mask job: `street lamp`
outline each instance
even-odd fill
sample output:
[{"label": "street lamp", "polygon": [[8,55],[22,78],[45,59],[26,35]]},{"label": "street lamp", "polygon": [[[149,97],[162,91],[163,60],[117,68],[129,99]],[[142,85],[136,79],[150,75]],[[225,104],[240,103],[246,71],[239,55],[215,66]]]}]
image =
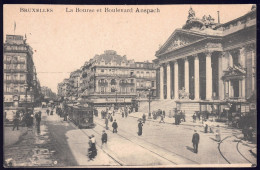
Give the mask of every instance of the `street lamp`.
[{"label": "street lamp", "polygon": [[116,97],[116,109],[117,107],[117,89],[115,89]]},{"label": "street lamp", "polygon": [[151,89],[149,87],[148,91],[149,91],[148,95],[149,99],[148,103],[149,101],[149,113],[148,116],[149,114],[148,118],[151,119],[150,105],[151,101],[151,94],[150,96]]},{"label": "street lamp", "polygon": [[26,103],[25,108],[25,112],[27,115],[27,91],[29,88],[27,84],[24,85],[25,91],[25,105]]}]

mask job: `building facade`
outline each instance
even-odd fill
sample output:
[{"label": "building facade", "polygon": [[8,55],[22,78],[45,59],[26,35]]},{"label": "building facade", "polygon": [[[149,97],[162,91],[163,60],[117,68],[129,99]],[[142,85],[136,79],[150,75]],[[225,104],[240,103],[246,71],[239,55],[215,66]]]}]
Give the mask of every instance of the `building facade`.
[{"label": "building facade", "polygon": [[56,93],[52,92],[53,91],[49,88],[44,86],[41,88],[41,91],[44,97],[44,99],[51,100],[56,100],[57,96]]},{"label": "building facade", "polygon": [[31,47],[26,43],[26,39],[19,35],[6,35],[6,40],[4,44],[4,55],[3,59],[4,73],[3,83],[4,93],[4,107],[20,107],[26,105],[24,104],[30,105],[34,104],[40,96],[40,84],[37,78],[36,69],[34,65],[33,58],[33,51]]},{"label": "building facade", "polygon": [[161,100],[191,100],[191,101],[234,100],[244,101],[254,93],[256,89],[256,79],[255,75],[256,61],[256,8],[253,6],[250,12],[238,18],[223,24],[215,23],[211,16],[205,16],[201,19],[197,18],[192,8],[190,8],[186,24],[180,29],[176,29],[160,49],[156,53],[157,59],[154,61],[160,65],[158,72],[159,87],[157,93]]},{"label": "building facade", "polygon": [[[60,83],[58,86],[58,91],[60,96],[75,96],[75,94],[78,94],[77,98],[84,98],[92,100],[96,106],[100,106],[102,107],[114,105],[130,105],[134,101],[143,99],[147,99],[150,90],[150,94],[156,96],[155,92],[156,88],[156,71],[153,63],[145,62],[136,62],[133,60],[127,60],[126,56],[121,56],[116,53],[116,51],[111,50],[107,50],[103,54],[95,56],[84,64],[80,69],[75,71],[71,73],[69,80],[70,86],[71,88],[65,88],[65,82]],[[65,89],[68,89],[66,94]],[[75,97],[71,99],[76,99]]]}]

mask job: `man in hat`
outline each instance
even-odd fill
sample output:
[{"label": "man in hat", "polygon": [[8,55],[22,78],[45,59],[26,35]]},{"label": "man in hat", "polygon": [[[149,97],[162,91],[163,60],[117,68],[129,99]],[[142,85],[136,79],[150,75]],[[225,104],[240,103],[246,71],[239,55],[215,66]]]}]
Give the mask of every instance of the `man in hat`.
[{"label": "man in hat", "polygon": [[138,135],[141,136],[142,134],[142,127],[143,125],[141,121],[139,121],[138,126]]},{"label": "man in hat", "polygon": [[113,133],[117,133],[117,130],[118,126],[116,121],[115,119],[112,125],[113,129]]},{"label": "man in hat", "polygon": [[13,132],[16,127],[18,131],[19,129],[19,122],[20,116],[19,111],[16,111],[15,116],[14,114],[13,125]]},{"label": "man in hat", "polygon": [[104,129],[102,135],[101,141],[102,139],[102,145],[107,143],[107,134]]},{"label": "man in hat", "polygon": [[91,146],[92,156],[90,157],[95,158],[96,154],[97,156],[96,142],[95,137],[92,133],[91,140],[91,144],[92,142]]},{"label": "man in hat", "polygon": [[194,152],[197,153],[198,153],[198,147],[199,139],[200,139],[199,135],[195,129],[194,131],[194,135],[193,133],[192,141],[194,149]]},{"label": "man in hat", "polygon": [[106,130],[107,129],[108,131],[108,123],[109,121],[107,116],[105,119]]}]

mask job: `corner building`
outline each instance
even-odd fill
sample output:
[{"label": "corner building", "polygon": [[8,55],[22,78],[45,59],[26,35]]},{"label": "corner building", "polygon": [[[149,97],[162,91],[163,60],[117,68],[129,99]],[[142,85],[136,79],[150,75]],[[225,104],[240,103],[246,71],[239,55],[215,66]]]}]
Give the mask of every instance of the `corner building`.
[{"label": "corner building", "polygon": [[[3,64],[4,70],[3,78],[4,98],[4,105],[5,109],[8,107],[22,107],[26,105],[31,107],[39,97],[40,93],[40,84],[37,78],[36,68],[35,68],[33,60],[33,51],[30,45],[26,43],[26,39],[25,39],[20,35],[6,35],[6,41],[4,44]],[[27,86],[27,91],[26,89]]]},{"label": "corner building", "polygon": [[82,74],[81,78],[80,91],[83,92],[81,96],[88,99],[92,100],[97,107],[106,107],[114,105],[121,106],[130,105],[137,100],[142,97],[148,97],[143,93],[147,93],[147,89],[151,88],[154,92],[156,88],[155,84],[156,76],[156,71],[153,63],[145,62],[139,62],[135,63],[134,60],[127,60],[126,56],[121,56],[116,53],[116,51],[110,50],[106,50],[103,54],[95,56],[83,65],[82,69]]},{"label": "corner building", "polygon": [[[243,102],[255,93],[256,87],[256,79],[255,75],[256,61],[256,9],[254,5],[249,13],[223,24],[215,23],[211,16],[205,16],[201,19],[197,18],[192,8],[190,8],[186,24],[180,29],[176,29],[160,49],[156,53],[156,58],[155,63],[159,63],[159,83],[158,93],[160,100],[175,100],[182,104],[183,110],[188,110],[192,111],[199,110],[199,101],[216,101],[239,100],[239,102]],[[183,97],[182,92],[187,93],[186,97]],[[190,108],[194,106],[193,110]]]}]

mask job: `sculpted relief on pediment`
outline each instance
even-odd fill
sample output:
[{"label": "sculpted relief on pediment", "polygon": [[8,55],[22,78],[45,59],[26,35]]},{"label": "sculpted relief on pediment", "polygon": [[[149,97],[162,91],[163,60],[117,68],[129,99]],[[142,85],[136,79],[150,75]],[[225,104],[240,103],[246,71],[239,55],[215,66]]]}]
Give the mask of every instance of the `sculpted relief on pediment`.
[{"label": "sculpted relief on pediment", "polygon": [[178,48],[189,44],[199,39],[200,38],[196,38],[184,36],[175,36],[169,43],[169,44],[165,49],[163,52],[163,53],[171,51],[173,51],[173,50]]}]

